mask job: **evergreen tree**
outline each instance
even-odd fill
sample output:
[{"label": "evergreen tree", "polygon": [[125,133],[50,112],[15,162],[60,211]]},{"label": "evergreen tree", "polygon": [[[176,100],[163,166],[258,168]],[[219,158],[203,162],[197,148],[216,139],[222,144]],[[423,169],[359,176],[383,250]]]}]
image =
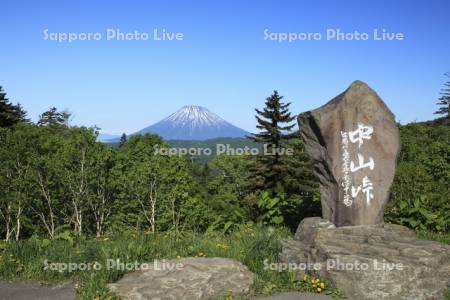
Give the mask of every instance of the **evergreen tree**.
[{"label": "evergreen tree", "polygon": [[69,121],[71,116],[71,112],[65,111],[59,112],[56,107],[51,107],[51,108],[38,117],[40,117],[40,118],[37,124],[37,125],[42,126],[46,126],[50,125],[55,126],[55,125],[60,126],[69,127]]},{"label": "evergreen tree", "polygon": [[[445,115],[445,118],[450,119],[450,80],[444,84],[444,88],[442,89],[441,90],[441,97],[437,100],[440,101],[436,104],[440,106],[440,108],[434,113],[437,114]],[[450,73],[446,73],[445,75],[450,78]]]},{"label": "evergreen tree", "polygon": [[125,133],[124,132],[121,136],[119,144],[119,148],[123,146],[127,141],[127,137]]},{"label": "evergreen tree", "polygon": [[8,98],[6,97],[6,93],[0,85],[0,127],[10,127],[20,122],[28,122],[28,119],[26,119],[26,113],[23,109],[20,104],[14,105],[10,103]]},{"label": "evergreen tree", "polygon": [[258,143],[264,144],[267,151],[258,157],[254,170],[255,176],[255,189],[269,189],[284,192],[282,181],[283,174],[288,174],[289,165],[280,152],[287,142],[293,138],[295,134],[288,132],[296,125],[291,123],[295,118],[289,111],[289,107],[290,103],[281,103],[282,98],[276,90],[270,97],[266,98],[265,107],[263,110],[254,109],[257,113],[256,118],[258,123],[257,128],[261,130],[260,132],[248,137],[252,140]]}]

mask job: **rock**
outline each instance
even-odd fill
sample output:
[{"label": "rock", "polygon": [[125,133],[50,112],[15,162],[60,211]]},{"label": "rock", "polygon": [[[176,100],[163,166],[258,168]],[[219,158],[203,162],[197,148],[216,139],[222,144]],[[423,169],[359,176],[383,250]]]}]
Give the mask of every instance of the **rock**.
[{"label": "rock", "polygon": [[334,224],[327,220],[322,219],[318,217],[313,217],[311,218],[307,218],[303,219],[298,228],[300,228],[303,230],[297,230],[295,235],[295,239],[298,240],[313,240],[317,231],[318,228],[333,228],[337,227]]},{"label": "rock", "polygon": [[[450,246],[436,242],[418,239],[413,231],[403,226],[390,224],[378,225],[347,226],[334,228],[326,225],[328,220],[317,218],[312,218],[303,220],[298,227],[295,240],[284,241],[280,261],[298,266],[310,264],[309,271],[329,279],[338,287],[343,289],[345,293],[350,299],[359,300],[376,300],[380,299],[395,300],[443,300],[445,291],[450,284]],[[306,269],[297,268],[296,272],[298,277],[302,279]]]},{"label": "rock", "polygon": [[320,294],[307,293],[297,292],[285,292],[287,293],[283,293],[267,296],[258,296],[250,299],[253,300],[330,300],[334,299],[332,297]]},{"label": "rock", "polygon": [[[164,299],[185,300],[204,299],[215,299],[224,294],[229,293],[237,294],[248,292],[254,278],[254,274],[249,271],[246,266],[235,260],[226,258],[184,258],[177,260],[171,260],[165,261],[164,267],[159,261],[157,268],[152,262],[148,264],[149,267],[142,270],[127,274],[121,279],[115,283],[109,285],[110,289],[123,299],[136,300],[153,299],[151,300]],[[177,268],[163,269],[165,266],[174,266],[178,264]]]},{"label": "rock", "polygon": [[314,165],[314,172],[318,178],[320,183],[321,200],[323,217],[338,226],[382,224],[383,214],[389,195],[389,190],[393,180],[396,166],[396,160],[399,150],[399,133],[394,116],[377,94],[368,86],[360,81],[354,81],[347,90],[323,106],[315,110],[303,113],[298,118],[300,133],[305,145],[306,151],[313,161]]}]

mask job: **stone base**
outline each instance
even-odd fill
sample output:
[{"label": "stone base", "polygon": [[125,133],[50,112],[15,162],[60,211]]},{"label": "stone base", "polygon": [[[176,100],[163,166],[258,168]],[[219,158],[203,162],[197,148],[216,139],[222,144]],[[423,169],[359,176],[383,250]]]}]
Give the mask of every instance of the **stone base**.
[{"label": "stone base", "polygon": [[307,218],[302,221],[297,230],[294,240],[283,241],[283,248],[280,258],[283,263],[291,263],[290,267],[297,268],[296,273],[301,279],[305,273],[305,266],[312,273],[328,278],[338,287],[343,289],[348,299],[361,300],[377,300],[381,299],[398,300],[439,300],[445,298],[444,294],[450,286],[450,246],[435,242],[418,239],[413,231],[403,226],[389,224],[370,226],[360,226],[336,227],[328,221],[320,218]]}]

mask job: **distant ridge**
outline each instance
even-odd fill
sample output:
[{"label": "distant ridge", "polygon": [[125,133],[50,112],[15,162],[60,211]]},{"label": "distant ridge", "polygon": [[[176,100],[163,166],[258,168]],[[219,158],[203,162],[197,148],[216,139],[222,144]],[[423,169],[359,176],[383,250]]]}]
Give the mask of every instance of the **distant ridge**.
[{"label": "distant ridge", "polygon": [[107,142],[111,140],[118,140],[120,139],[120,135],[116,134],[100,133],[97,138],[98,141],[103,142]]}]

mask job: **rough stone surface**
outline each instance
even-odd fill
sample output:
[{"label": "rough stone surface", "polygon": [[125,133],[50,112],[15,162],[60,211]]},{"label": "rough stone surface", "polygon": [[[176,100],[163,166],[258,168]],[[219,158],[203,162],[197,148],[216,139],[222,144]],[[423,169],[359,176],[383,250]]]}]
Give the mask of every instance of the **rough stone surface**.
[{"label": "rough stone surface", "polygon": [[185,258],[177,260],[170,260],[165,262],[166,266],[177,264],[183,265],[181,269],[163,270],[154,267],[154,263],[150,263],[148,269],[126,274],[122,279],[115,283],[109,285],[110,289],[123,299],[136,300],[153,299],[151,300],[164,299],[185,300],[206,299],[216,299],[220,296],[229,292],[235,294],[248,292],[250,286],[253,282],[254,274],[249,271],[243,264],[235,260],[224,258]]},{"label": "rough stone surface", "polygon": [[[326,220],[318,218],[310,218],[302,221],[298,227],[295,240],[283,241],[283,248],[280,258],[282,262],[297,264],[304,263],[314,264],[313,271],[329,279],[338,287],[343,289],[349,299],[360,300],[376,300],[380,299],[399,300],[437,300],[444,299],[445,290],[450,284],[450,246],[435,242],[418,239],[413,231],[405,227],[393,224],[340,227],[334,228],[333,224]],[[298,277],[303,278],[304,270],[296,270]]]},{"label": "rough stone surface", "polygon": [[[320,182],[321,200],[323,217],[338,226],[382,224],[384,209],[389,196],[389,190],[394,177],[397,156],[400,148],[399,139],[399,133],[394,116],[377,94],[368,86],[360,81],[354,81],[347,90],[316,110],[306,112],[300,115],[298,119],[301,136],[305,143],[306,151],[314,163],[314,171]],[[344,151],[345,142],[342,134],[347,136],[347,146]],[[348,152],[348,159],[344,160],[345,152]],[[368,164],[372,159],[373,165]],[[352,186],[355,190],[353,196]],[[361,162],[358,153],[362,158]]]}]

